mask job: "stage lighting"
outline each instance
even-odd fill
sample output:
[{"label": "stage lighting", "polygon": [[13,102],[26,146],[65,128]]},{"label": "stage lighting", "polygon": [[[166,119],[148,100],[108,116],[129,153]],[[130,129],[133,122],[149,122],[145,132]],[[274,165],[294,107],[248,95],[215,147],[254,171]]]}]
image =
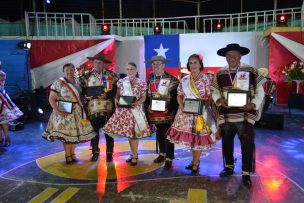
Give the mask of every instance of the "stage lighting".
[{"label": "stage lighting", "polygon": [[23,49],[27,50],[31,48],[31,42],[29,41],[22,41],[18,43],[18,47],[21,49]]},{"label": "stage lighting", "polygon": [[49,4],[51,3],[51,0],[46,0],[46,3]]},{"label": "stage lighting", "polygon": [[110,25],[108,24],[102,24],[101,27],[102,35],[109,35],[110,33]]},{"label": "stage lighting", "polygon": [[162,28],[160,24],[155,24],[154,27],[154,34],[157,35],[162,33]]},{"label": "stage lighting", "polygon": [[221,32],[223,29],[224,25],[221,23],[219,22],[215,24],[214,28],[215,32]]},{"label": "stage lighting", "polygon": [[277,15],[277,26],[287,26],[288,16],[284,14],[279,14],[281,15]]}]

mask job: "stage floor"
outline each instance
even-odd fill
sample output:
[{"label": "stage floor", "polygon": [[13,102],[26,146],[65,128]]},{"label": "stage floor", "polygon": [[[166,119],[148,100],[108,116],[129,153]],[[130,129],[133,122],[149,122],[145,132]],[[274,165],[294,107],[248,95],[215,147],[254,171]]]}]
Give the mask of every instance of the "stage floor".
[{"label": "stage floor", "polygon": [[239,140],[235,137],[235,151],[236,165],[235,174],[228,178],[221,178],[217,175],[223,169],[221,150],[221,140],[212,149],[202,154],[199,174],[194,175],[184,167],[191,161],[191,149],[180,146],[176,146],[173,168],[168,170],[164,169],[161,164],[156,164],[152,161],[157,155],[155,151],[155,136],[140,141],[139,162],[137,166],[129,166],[124,160],[130,155],[127,139],[115,139],[115,146],[114,161],[106,164],[105,157],[105,149],[104,138],[100,142],[101,152],[99,162],[89,162],[91,154],[89,143],[77,145],[76,152],[80,162],[70,165],[65,164],[63,148],[61,142],[49,142],[41,138],[41,134],[46,126],[45,122],[35,122],[27,123],[22,131],[9,131],[12,142],[11,147],[0,147],[0,202],[71,202],[75,203],[94,202],[117,202],[121,203],[134,202],[165,202],[169,203],[204,202],[279,202],[300,203],[304,202],[304,173],[302,172],[304,163],[304,111],[292,109],[292,114],[289,116],[287,107],[275,107],[272,111],[285,113],[284,131],[256,128],[256,173],[252,175],[253,188],[248,189],[242,185],[241,172],[241,158]]}]

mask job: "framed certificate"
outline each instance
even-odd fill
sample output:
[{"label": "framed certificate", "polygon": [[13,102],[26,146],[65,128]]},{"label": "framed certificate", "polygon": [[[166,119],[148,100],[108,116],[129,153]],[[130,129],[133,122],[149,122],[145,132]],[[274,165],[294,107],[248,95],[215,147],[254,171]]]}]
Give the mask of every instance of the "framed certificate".
[{"label": "framed certificate", "polygon": [[163,112],[166,111],[166,100],[160,99],[152,99],[151,102],[151,110],[154,111],[159,111]]},{"label": "framed certificate", "polygon": [[89,86],[91,87],[87,87],[85,91],[86,95],[89,96],[96,96],[100,95],[105,92],[105,88],[102,86]]},{"label": "framed certificate", "polygon": [[133,103],[136,101],[136,97],[134,96],[120,96],[118,104],[119,107],[127,108],[131,108]]},{"label": "framed certificate", "polygon": [[58,103],[58,107],[59,111],[68,113],[72,113],[73,105],[73,103],[72,102],[59,100]]},{"label": "framed certificate", "polygon": [[185,99],[184,104],[184,112],[194,114],[200,114],[202,113],[203,103],[201,100],[197,99]]},{"label": "framed certificate", "polygon": [[228,106],[231,107],[242,107],[248,103],[248,91],[236,90],[229,90],[227,96],[228,102]]}]

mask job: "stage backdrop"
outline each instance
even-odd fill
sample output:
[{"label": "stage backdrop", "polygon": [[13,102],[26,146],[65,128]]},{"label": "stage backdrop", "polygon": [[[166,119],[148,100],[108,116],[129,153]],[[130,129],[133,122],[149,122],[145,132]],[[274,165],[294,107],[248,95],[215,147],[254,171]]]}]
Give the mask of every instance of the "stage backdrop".
[{"label": "stage backdrop", "polygon": [[[242,62],[257,67],[268,67],[267,61],[268,53],[267,55],[268,49],[267,43],[263,38],[260,33],[200,33],[198,34],[165,35],[150,35],[144,37],[144,56],[144,60],[150,60],[153,56],[160,55],[171,60],[172,61],[166,63],[166,71],[176,75],[178,71],[178,64],[180,63],[182,67],[186,67],[187,61],[189,56],[195,53],[201,55],[205,66],[204,71],[211,71],[215,73],[219,68],[227,64],[225,57],[221,57],[216,54],[217,50],[224,47],[230,43],[238,43],[242,46],[248,47],[250,50],[250,54],[242,57]],[[151,64],[145,63],[147,75],[151,72]]]},{"label": "stage backdrop", "polygon": [[101,39],[99,40],[31,40],[32,46],[30,53],[30,67],[31,73],[32,89],[37,89],[41,87],[47,87],[53,83],[56,79],[63,75],[62,68],[64,64],[69,63],[73,63],[77,68],[85,65],[92,66],[92,62],[86,58],[101,53],[106,55],[108,59],[113,62],[107,68],[116,72],[116,54],[115,43],[114,39]]},{"label": "stage backdrop", "polygon": [[[280,71],[285,65],[289,65],[295,61],[304,61],[304,34],[300,32],[280,32],[276,33],[272,33],[270,37],[269,60],[269,75],[277,84],[277,104],[287,104],[288,100],[288,93],[296,93],[296,83],[294,82],[290,83],[284,82],[284,77],[279,77]],[[300,87],[300,93],[303,93],[303,82]]]}]

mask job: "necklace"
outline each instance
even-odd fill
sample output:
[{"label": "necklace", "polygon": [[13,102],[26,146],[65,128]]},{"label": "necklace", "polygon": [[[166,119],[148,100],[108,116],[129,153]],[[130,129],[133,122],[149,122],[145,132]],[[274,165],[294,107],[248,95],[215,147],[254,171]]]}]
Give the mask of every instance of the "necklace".
[{"label": "necklace", "polygon": [[239,65],[236,70],[236,73],[232,81],[232,78],[230,68],[228,68],[229,75],[232,87],[234,88],[234,84],[237,77],[237,75],[238,71],[240,67]]}]

